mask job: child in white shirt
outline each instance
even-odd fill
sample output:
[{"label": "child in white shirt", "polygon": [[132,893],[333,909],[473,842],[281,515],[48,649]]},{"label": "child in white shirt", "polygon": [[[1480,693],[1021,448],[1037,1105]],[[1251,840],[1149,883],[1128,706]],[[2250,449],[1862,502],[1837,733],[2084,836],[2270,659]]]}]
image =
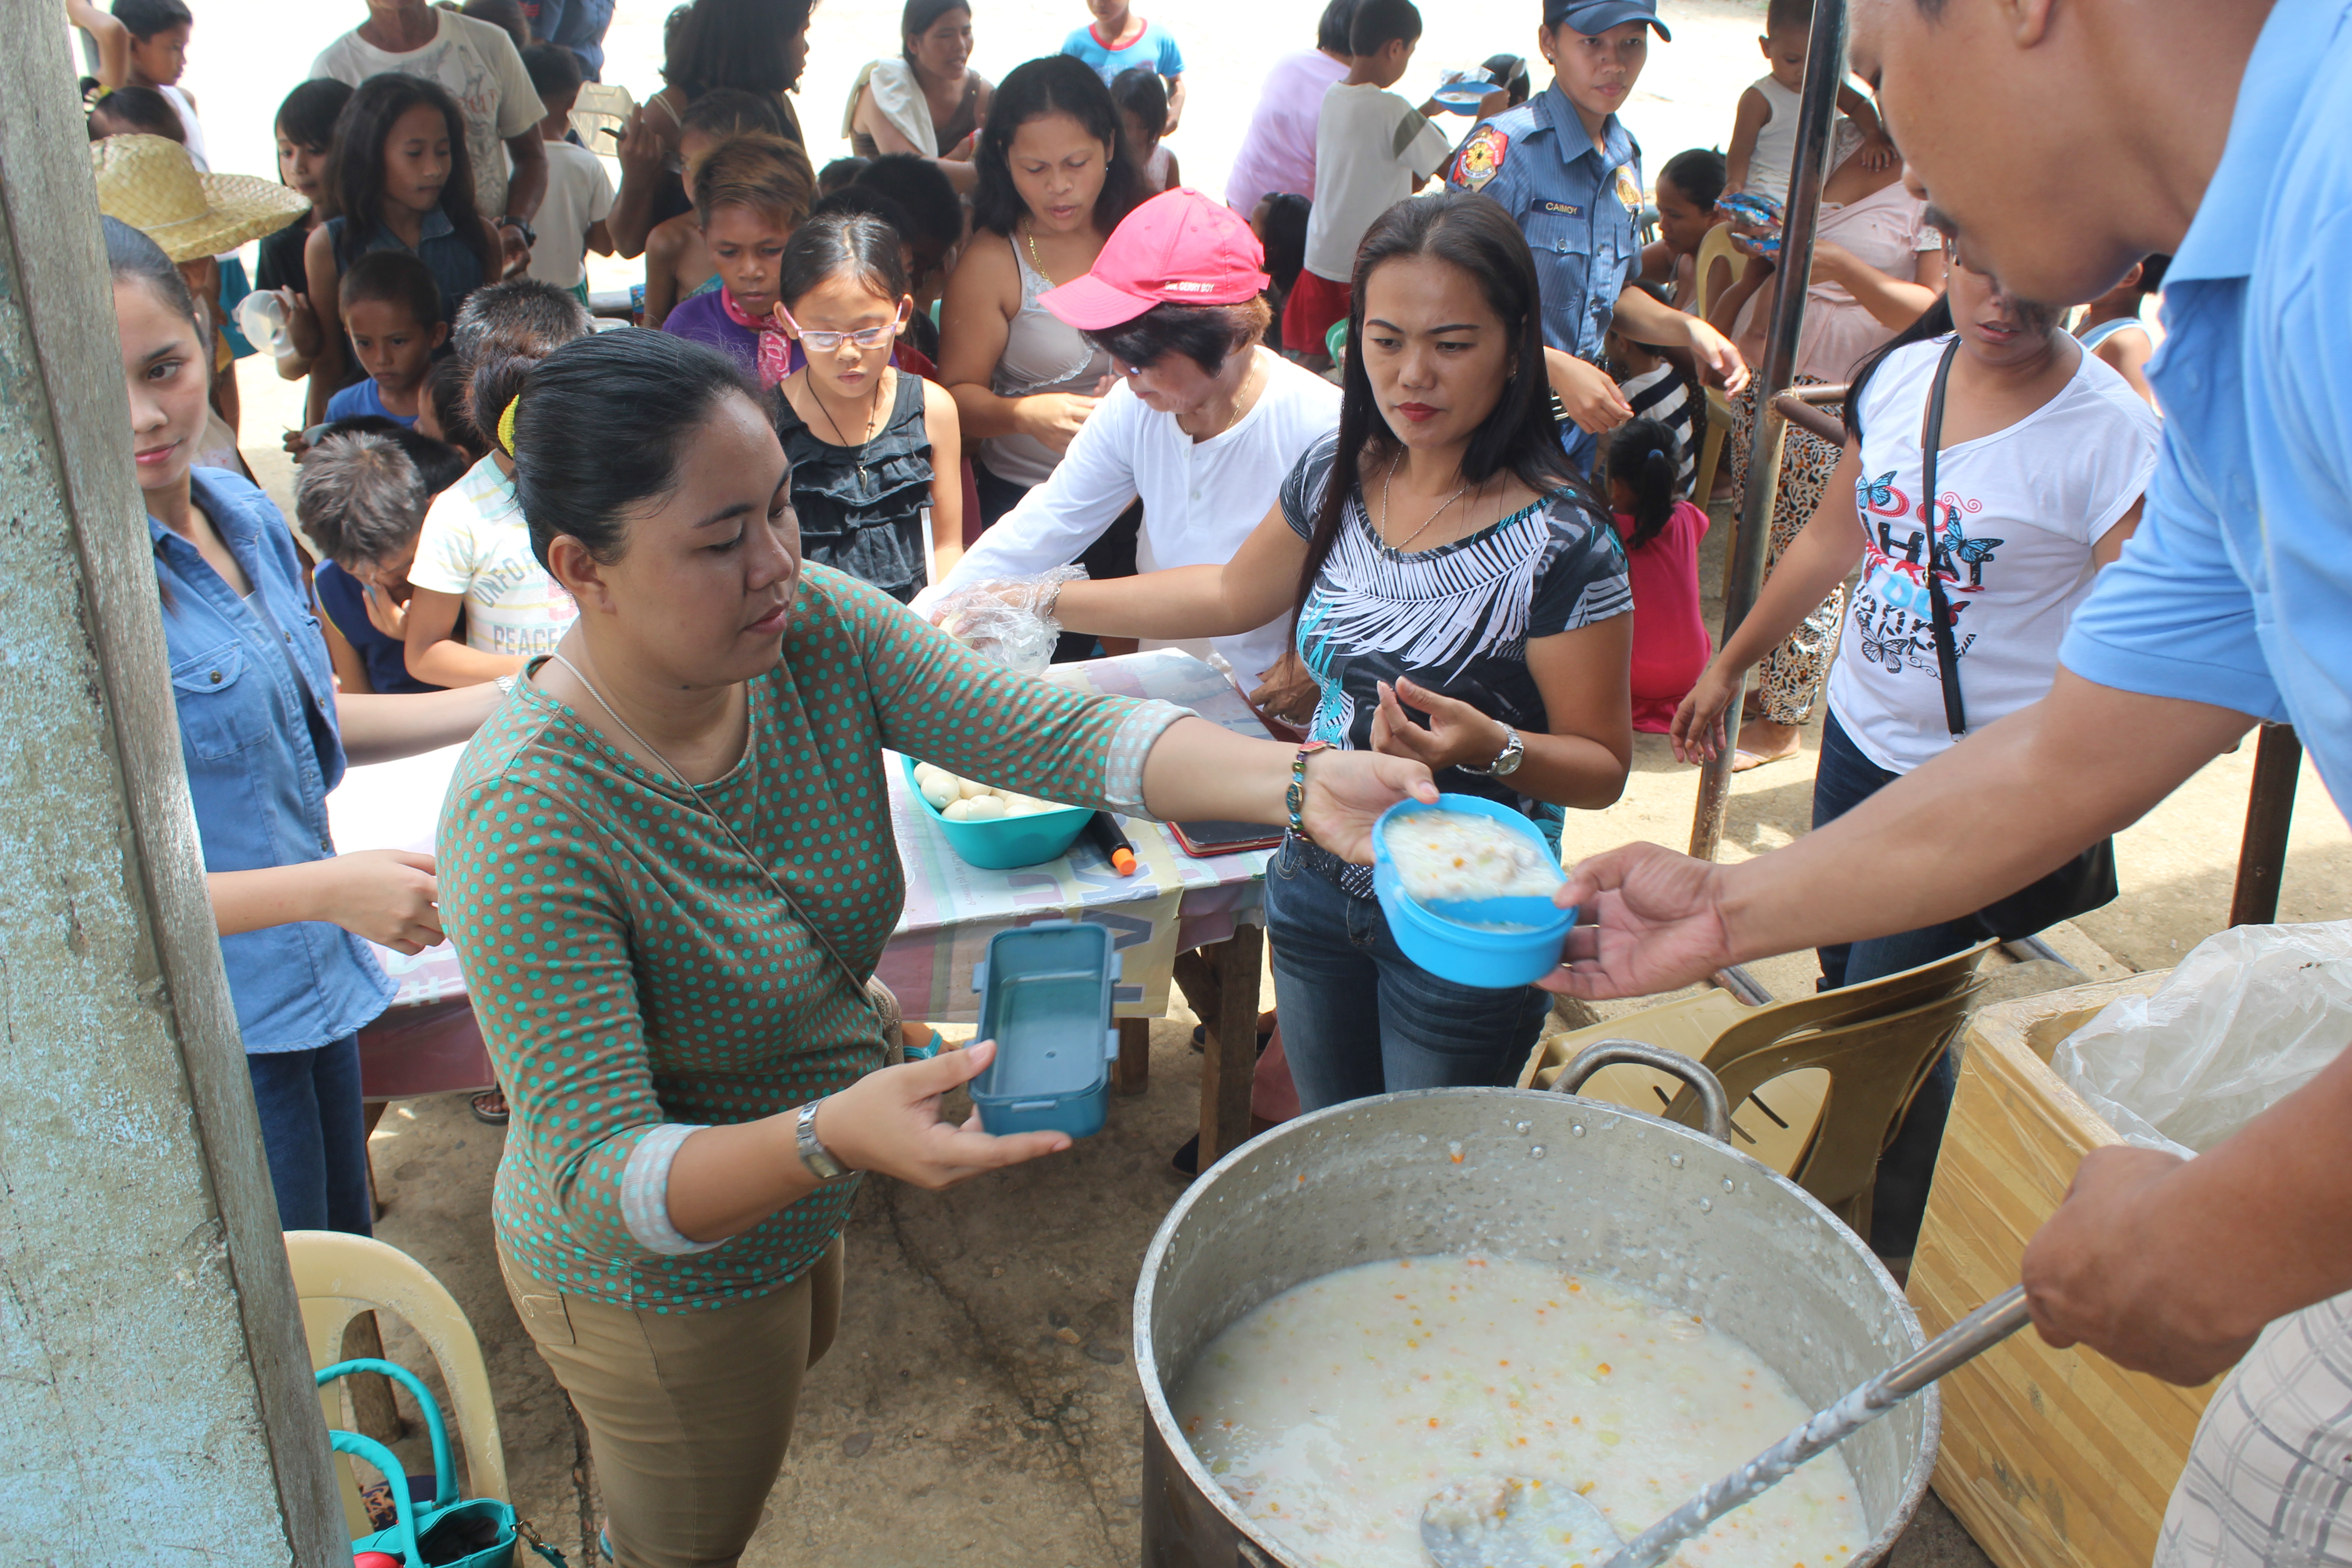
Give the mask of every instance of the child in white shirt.
[{"label": "child in white shirt", "polygon": [[[1758,38],[1770,72],[1747,88],[1739,98],[1727,162],[1726,194],[1745,193],[1785,204],[1795,155],[1800,92],[1803,80],[1811,19],[1811,0],[1770,0],[1765,34]],[[1866,169],[1885,169],[1895,154],[1872,103],[1849,83],[1840,81],[1837,100],[1842,116],[1830,165],[1834,169],[1841,150],[1864,157]]]},{"label": "child in white shirt", "polygon": [[1422,32],[1422,17],[1411,0],[1362,0],[1350,21],[1351,67],[1347,76],[1326,91],[1318,122],[1315,184],[1302,270],[1285,305],[1282,339],[1310,368],[1324,369],[1330,362],[1320,352],[1330,327],[1349,315],[1349,283],[1361,238],[1379,216],[1428,180],[1446,161],[1452,150],[1444,133],[1404,99],[1388,90],[1403,76]]},{"label": "child in white shirt", "polygon": [[589,335],[593,328],[585,306],[569,292],[535,279],[519,278],[486,286],[469,296],[455,324],[457,356],[469,372],[469,418],[490,444],[491,452],[433,500],[425,514],[408,576],[413,590],[404,628],[406,668],[415,679],[444,688],[478,684],[520,671],[530,656],[552,651],[579,614],[575,603],[536,558],[516,493],[512,453],[501,443],[499,422],[533,367],[560,346]]},{"label": "child in white shirt", "polygon": [[537,214],[529,276],[570,289],[586,300],[584,254],[612,255],[614,248],[605,221],[615,202],[615,192],[601,159],[590,150],[566,140],[570,113],[579,94],[583,79],[577,55],[562,46],[541,42],[523,51],[523,64],[547,113],[540,127],[549,165],[546,192]]}]

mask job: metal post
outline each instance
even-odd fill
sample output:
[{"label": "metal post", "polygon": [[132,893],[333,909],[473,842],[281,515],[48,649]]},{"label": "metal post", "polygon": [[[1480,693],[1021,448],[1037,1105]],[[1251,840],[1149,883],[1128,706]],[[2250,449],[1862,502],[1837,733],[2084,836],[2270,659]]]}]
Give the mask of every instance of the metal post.
[{"label": "metal post", "polygon": [[5,1086],[0,1113],[0,1563],[109,1564],[184,1560],[317,1568],[351,1556],[206,889],[181,755],[151,546],[130,461],[129,416],[84,127],[63,56],[56,0],[0,0],[0,34],[19,41],[0,58],[0,595],[8,658],[0,692],[0,1006],[5,1015]]},{"label": "metal post", "polygon": [[[1796,154],[1786,208],[1776,301],[1763,362],[1754,372],[1758,387],[1746,489],[1727,574],[1723,643],[1727,643],[1755,603],[1762,584],[1785,424],[1770,405],[1790,383],[1803,315],[1822,194],[1834,121],[1837,89],[1844,76],[1845,0],[1816,0],[1799,113]],[[1712,861],[1718,848],[1747,680],[1744,673],[1735,684],[1726,721],[1734,742],[1702,768],[1690,847],[1691,855]]]},{"label": "metal post", "polygon": [[2261,729],[2229,924],[2269,924],[2276,920],[2280,888],[2303,752],[2299,738],[2291,725],[2265,723]]}]

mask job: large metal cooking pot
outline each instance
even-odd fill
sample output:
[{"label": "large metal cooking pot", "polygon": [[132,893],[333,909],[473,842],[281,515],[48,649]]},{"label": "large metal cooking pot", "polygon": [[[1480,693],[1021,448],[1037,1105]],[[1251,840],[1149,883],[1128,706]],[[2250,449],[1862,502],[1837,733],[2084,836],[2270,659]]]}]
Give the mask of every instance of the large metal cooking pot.
[{"label": "large metal cooking pot", "polygon": [[[1394,1093],[1334,1107],[1289,1121],[1233,1152],[1199,1180],[1164,1219],[1143,1262],[1135,1307],[1136,1355],[1150,1413],[1144,1479],[1144,1568],[1251,1568],[1296,1563],[1235,1509],[1179,1431],[1167,1397],[1208,1342],[1244,1313],[1294,1285],[1360,1262],[1441,1253],[1492,1253],[1612,1278],[1701,1313],[1772,1364],[1808,1406],[1819,1408],[1925,1342],[1902,1292],[1861,1239],[1791,1182],[1702,1132],[1574,1095],[1508,1088]],[[1873,1537],[1852,1562],[1869,1565],[1887,1552],[1916,1510],[1934,1464],[1940,1407],[1932,1387],[1843,1445]],[[1696,1065],[1673,1057],[1674,1066],[1719,1108],[1722,1092]],[[1600,1047],[1570,1065],[1577,1084],[1599,1063]],[[1634,1047],[1653,1066],[1672,1054]]]}]

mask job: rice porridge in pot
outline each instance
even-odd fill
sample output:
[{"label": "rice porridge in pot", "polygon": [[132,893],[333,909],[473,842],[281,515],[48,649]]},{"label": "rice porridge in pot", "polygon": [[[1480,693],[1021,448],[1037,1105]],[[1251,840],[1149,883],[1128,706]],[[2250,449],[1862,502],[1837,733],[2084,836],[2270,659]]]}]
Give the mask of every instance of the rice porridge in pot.
[{"label": "rice porridge in pot", "polygon": [[[1199,1459],[1249,1519],[1298,1559],[1336,1568],[1424,1568],[1418,1521],[1431,1493],[1453,1479],[1517,1474],[1577,1485],[1627,1539],[1785,1434],[1812,1412],[1746,1346],[1689,1314],[1603,1280],[1505,1258],[1435,1256],[1360,1264],[1293,1287],[1237,1320],[1206,1345],[1170,1403]],[[1820,1457],[1681,1549],[1672,1561],[1687,1568],[1840,1568],[1871,1536],[1849,1469],[1835,1452]]]}]

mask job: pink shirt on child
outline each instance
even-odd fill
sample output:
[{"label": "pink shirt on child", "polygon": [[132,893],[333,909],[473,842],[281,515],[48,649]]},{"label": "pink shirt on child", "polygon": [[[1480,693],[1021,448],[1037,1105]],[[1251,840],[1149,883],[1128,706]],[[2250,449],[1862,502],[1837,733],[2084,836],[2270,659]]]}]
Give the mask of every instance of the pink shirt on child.
[{"label": "pink shirt on child", "polygon": [[1347,75],[1348,66],[1314,48],[1279,59],[1265,77],[1260,98],[1231,167],[1226,195],[1227,205],[1246,216],[1267,194],[1295,194],[1312,198],[1315,189],[1317,127],[1324,93]]},{"label": "pink shirt on child", "polygon": [[[1633,728],[1644,732],[1668,733],[1675,711],[1703,672],[1712,654],[1712,644],[1702,616],[1697,566],[1698,546],[1710,523],[1706,512],[1687,500],[1677,502],[1664,530],[1645,545],[1628,551],[1628,574],[1634,605],[1632,658]],[[1633,516],[1618,512],[1613,520],[1621,539],[1630,541],[1636,529]]]}]

